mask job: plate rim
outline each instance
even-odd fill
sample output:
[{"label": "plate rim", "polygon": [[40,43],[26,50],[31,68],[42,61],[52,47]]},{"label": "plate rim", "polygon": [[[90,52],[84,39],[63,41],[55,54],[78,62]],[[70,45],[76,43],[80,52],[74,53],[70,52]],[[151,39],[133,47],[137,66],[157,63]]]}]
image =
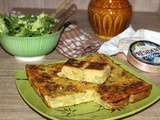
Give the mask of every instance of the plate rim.
[{"label": "plate rim", "polygon": [[[112,118],[100,119],[101,120],[113,120],[127,117],[131,116],[146,109],[160,100],[160,96],[157,96],[155,99],[148,104],[144,105],[144,106],[137,109],[133,111],[131,111],[127,113],[117,116],[111,117]],[[18,86],[19,83],[17,82],[24,82],[24,80],[16,80],[16,86],[20,95],[25,103],[31,108],[33,109],[31,110],[33,110],[41,115],[46,118],[48,118],[52,120],[54,119],[55,120],[62,120],[60,119],[59,119],[53,116],[51,116],[41,111],[36,107],[32,104],[31,105],[30,101],[28,101],[22,93]],[[159,89],[158,87],[154,88],[158,90]],[[38,95],[36,95],[40,98],[38,99],[41,99]],[[35,92],[34,89],[33,92]],[[28,82],[27,80],[26,82]]]}]

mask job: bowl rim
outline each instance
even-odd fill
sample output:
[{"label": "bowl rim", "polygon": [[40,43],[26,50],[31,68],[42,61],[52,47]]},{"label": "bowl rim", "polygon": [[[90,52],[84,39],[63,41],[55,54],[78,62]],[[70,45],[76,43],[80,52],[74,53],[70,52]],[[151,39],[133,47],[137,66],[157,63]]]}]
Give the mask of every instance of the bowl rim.
[{"label": "bowl rim", "polygon": [[48,36],[51,36],[55,34],[61,33],[64,29],[64,27],[61,28],[61,29],[55,32],[53,32],[49,34],[50,33],[46,34],[45,34],[37,36],[13,36],[6,34],[1,34],[0,37],[4,37],[13,38],[36,38]]}]

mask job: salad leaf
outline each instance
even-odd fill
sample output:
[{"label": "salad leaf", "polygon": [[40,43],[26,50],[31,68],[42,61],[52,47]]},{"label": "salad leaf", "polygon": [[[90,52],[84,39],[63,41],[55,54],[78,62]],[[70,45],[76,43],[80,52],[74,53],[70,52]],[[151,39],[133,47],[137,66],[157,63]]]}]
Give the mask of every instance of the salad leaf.
[{"label": "salad leaf", "polygon": [[38,36],[46,34],[50,34],[51,33],[50,29],[59,21],[53,17],[48,15],[49,14],[43,13],[42,13],[36,16],[37,15],[26,15],[22,14],[18,15],[16,13],[12,13],[8,15],[4,15],[3,17],[0,17],[0,31],[1,33],[5,33],[11,36],[17,36],[21,37],[21,36],[25,37]]},{"label": "salad leaf", "polygon": [[49,31],[46,31],[55,25],[53,24],[49,24],[51,23],[55,23],[54,19],[53,19],[49,17],[48,16],[47,14],[43,13],[41,13],[38,17],[37,15],[37,20],[33,23],[31,31],[38,31],[42,33],[46,33]]},{"label": "salad leaf", "polygon": [[3,15],[0,15],[0,34],[4,34],[8,32],[8,29],[5,24],[4,17]]}]

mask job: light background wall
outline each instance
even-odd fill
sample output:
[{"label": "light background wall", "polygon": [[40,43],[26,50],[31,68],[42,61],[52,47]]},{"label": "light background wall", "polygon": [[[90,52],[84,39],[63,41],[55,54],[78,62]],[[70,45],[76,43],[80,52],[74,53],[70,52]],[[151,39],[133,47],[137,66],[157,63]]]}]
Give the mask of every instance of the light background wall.
[{"label": "light background wall", "polygon": [[[19,7],[22,8],[50,8],[48,9],[56,8],[58,4],[62,2],[64,0],[0,0],[0,11],[8,11],[10,9]],[[134,11],[151,12],[160,12],[160,0],[129,0],[132,6]],[[78,6],[79,9],[87,9],[88,5],[88,3],[91,1],[89,0],[74,0],[74,1]]]}]

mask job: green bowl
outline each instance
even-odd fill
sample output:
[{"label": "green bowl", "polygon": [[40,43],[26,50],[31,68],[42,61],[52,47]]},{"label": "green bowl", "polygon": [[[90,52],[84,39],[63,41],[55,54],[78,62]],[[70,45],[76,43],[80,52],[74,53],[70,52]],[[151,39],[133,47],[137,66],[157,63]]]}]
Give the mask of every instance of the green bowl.
[{"label": "green bowl", "polygon": [[60,31],[50,34],[42,35],[44,36],[28,37],[19,37],[3,35],[2,34],[0,42],[3,49],[7,52],[14,56],[21,57],[33,57],[42,56],[49,53],[55,48],[57,44],[61,33],[63,29],[60,30]]}]

